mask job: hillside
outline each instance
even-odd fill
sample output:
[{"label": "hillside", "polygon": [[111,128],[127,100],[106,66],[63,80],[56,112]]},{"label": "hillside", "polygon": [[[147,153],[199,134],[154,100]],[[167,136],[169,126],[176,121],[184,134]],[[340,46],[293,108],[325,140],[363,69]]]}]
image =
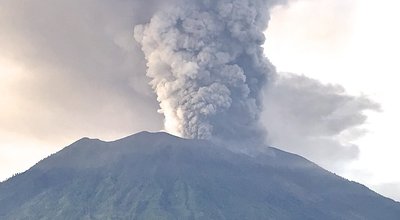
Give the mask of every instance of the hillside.
[{"label": "hillside", "polygon": [[112,142],[106,142],[95,139],[84,138],[43,160],[27,171],[0,184],[0,219],[163,219],[326,219],[375,219],[396,220],[400,219],[400,204],[382,196],[357,183],[346,180],[323,169],[311,162],[299,156],[271,148],[269,153],[255,157],[233,152],[207,141],[182,139],[165,133],[153,133],[143,132]]}]

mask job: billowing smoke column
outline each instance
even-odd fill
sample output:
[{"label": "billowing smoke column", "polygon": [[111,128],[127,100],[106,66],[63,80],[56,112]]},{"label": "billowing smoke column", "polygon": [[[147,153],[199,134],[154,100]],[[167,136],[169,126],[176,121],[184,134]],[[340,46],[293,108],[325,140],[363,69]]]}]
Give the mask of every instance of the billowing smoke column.
[{"label": "billowing smoke column", "polygon": [[261,92],[268,79],[274,72],[274,68],[264,56],[262,46],[265,40],[263,32],[267,27],[269,16],[269,10],[275,2],[266,0],[184,0],[156,13],[148,24],[135,26],[135,38],[141,46],[146,58],[148,67],[147,76],[151,78],[151,85],[157,95],[160,106],[160,112],[165,115],[165,129],[170,132],[187,138],[237,140],[261,137],[265,133],[260,124],[259,119],[262,108]]}]

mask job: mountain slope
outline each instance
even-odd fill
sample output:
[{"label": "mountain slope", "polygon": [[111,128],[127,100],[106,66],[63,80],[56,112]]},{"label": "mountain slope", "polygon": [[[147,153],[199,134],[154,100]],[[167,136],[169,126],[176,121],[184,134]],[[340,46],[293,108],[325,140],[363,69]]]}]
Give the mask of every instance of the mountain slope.
[{"label": "mountain slope", "polygon": [[106,142],[85,138],[80,140],[59,152],[43,160],[26,172],[0,184],[0,219],[387,219],[400,219],[400,204],[379,195],[358,183],[351,182],[326,171],[301,157],[271,148],[271,153],[254,157],[232,152],[206,141],[188,140],[175,137],[165,133],[153,133],[144,132],[113,142]]}]

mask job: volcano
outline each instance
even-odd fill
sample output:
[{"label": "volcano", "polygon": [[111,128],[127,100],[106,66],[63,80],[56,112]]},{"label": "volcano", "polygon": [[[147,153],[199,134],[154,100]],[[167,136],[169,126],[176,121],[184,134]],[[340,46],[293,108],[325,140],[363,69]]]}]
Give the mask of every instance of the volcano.
[{"label": "volcano", "polygon": [[0,219],[183,219],[345,219],[400,219],[400,203],[384,197],[355,182],[349,181],[325,170],[302,157],[273,148],[256,156],[235,152],[209,141],[183,139],[164,133],[142,132],[116,141],[106,142],[96,139],[84,138],[41,161],[30,169],[0,184]]}]

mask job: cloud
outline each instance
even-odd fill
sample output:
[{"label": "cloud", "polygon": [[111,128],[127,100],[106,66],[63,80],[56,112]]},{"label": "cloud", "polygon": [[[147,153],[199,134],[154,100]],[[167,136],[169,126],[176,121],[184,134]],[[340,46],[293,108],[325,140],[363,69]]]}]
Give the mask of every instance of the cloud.
[{"label": "cloud", "polygon": [[[0,99],[5,100],[0,111],[0,132],[10,132],[23,133],[31,138],[53,140],[64,137],[97,136],[103,138],[109,138],[142,130],[160,130],[162,118],[156,113],[157,103],[148,86],[148,80],[145,76],[145,61],[133,38],[133,26],[137,23],[146,21],[159,4],[149,4],[149,1],[94,1],[90,0],[54,1],[47,0],[39,1],[2,1],[0,17],[1,32],[0,37],[0,61],[5,59],[9,66],[19,67],[17,71],[7,75],[7,82],[1,83],[2,89],[8,91],[0,95]],[[0,74],[4,77],[9,68],[3,67]]]},{"label": "cloud", "polygon": [[343,162],[349,161],[357,158],[359,151],[359,147],[351,143],[351,140],[355,139],[363,135],[366,131],[362,129],[362,125],[366,122],[367,118],[365,110],[380,111],[380,106],[364,96],[352,96],[346,93],[343,87],[336,85],[327,85],[303,75],[287,74],[278,74],[275,81],[271,82],[266,91],[264,99],[264,103],[266,107],[263,113],[263,121],[268,131],[268,142],[273,145],[278,146],[286,150],[303,155],[323,166],[334,170],[343,167]]},{"label": "cloud", "polygon": [[269,76],[275,74],[275,69],[263,55],[262,45],[265,39],[264,33],[269,21],[269,11],[276,1],[262,0],[229,0],[207,1],[183,1],[171,8],[167,8],[154,15],[148,24],[135,26],[135,38],[141,45],[147,60],[148,71],[147,76],[151,78],[151,83],[160,103],[161,111],[165,117],[165,126],[168,131],[184,137],[206,139],[215,138],[240,141],[244,139],[253,139],[262,137],[264,132],[259,123],[259,117],[262,107],[261,92]]},{"label": "cloud", "polygon": [[[156,112],[159,107],[156,96],[152,93],[146,73],[146,61],[140,46],[134,40],[134,27],[139,24],[147,24],[157,10],[174,1],[147,0],[117,0],[113,1],[101,0],[81,0],[59,1],[48,0],[34,1],[24,0],[20,1],[4,0],[0,9],[0,52],[0,104],[0,137],[11,134],[21,141],[21,145],[37,140],[59,147],[60,139],[64,144],[84,136],[112,139],[142,130],[162,130],[163,117]],[[359,136],[363,131],[358,127],[366,121],[364,110],[377,110],[378,106],[366,98],[346,95],[342,87],[328,86],[302,76],[291,75],[278,77],[267,90],[264,100],[265,110],[263,114],[263,120],[269,133],[268,140],[273,144],[293,152],[299,153],[330,167],[337,162],[351,160],[358,155],[358,147],[349,143],[345,138]],[[218,125],[212,124],[221,135],[230,136],[234,133],[229,129],[248,128],[256,124],[262,105],[259,95],[261,88],[251,87],[249,97],[237,98],[246,93],[243,78],[255,80],[251,83],[262,85],[264,78],[259,75],[245,75],[240,69],[252,68],[244,61],[236,66],[230,64],[239,60],[237,51],[242,52],[243,57],[262,58],[258,47],[263,38],[259,32],[264,29],[269,16],[266,10],[263,19],[247,33],[239,30],[247,23],[238,26],[232,25],[237,41],[247,36],[253,40],[245,54],[243,45],[235,45],[232,41],[225,42],[221,39],[217,41],[220,46],[227,42],[232,53],[221,53],[217,54],[215,50],[205,51],[201,58],[207,61],[197,67],[189,62],[176,67],[178,73],[184,73],[190,78],[197,68],[214,62],[225,69],[214,76],[219,80],[219,84],[208,84],[207,88],[199,89],[194,101],[217,104],[198,107],[199,112],[207,113]],[[195,25],[197,14],[188,14],[188,24]],[[228,106],[236,105],[229,114],[220,114]],[[191,40],[179,42],[194,45]],[[250,1],[235,1],[237,5]],[[251,8],[257,14],[261,8]],[[246,112],[247,116],[242,118],[239,113]],[[214,66],[211,70],[217,73],[219,69]],[[200,31],[204,38],[211,36]],[[260,61],[261,65],[270,64],[266,61]],[[186,29],[197,34],[196,29]],[[164,113],[169,111],[168,106],[163,109]],[[224,74],[231,76],[230,81]],[[0,146],[4,145],[3,137]],[[259,70],[251,72],[259,74]],[[241,17],[246,22],[245,15]],[[173,114],[177,113],[175,108]]]}]

